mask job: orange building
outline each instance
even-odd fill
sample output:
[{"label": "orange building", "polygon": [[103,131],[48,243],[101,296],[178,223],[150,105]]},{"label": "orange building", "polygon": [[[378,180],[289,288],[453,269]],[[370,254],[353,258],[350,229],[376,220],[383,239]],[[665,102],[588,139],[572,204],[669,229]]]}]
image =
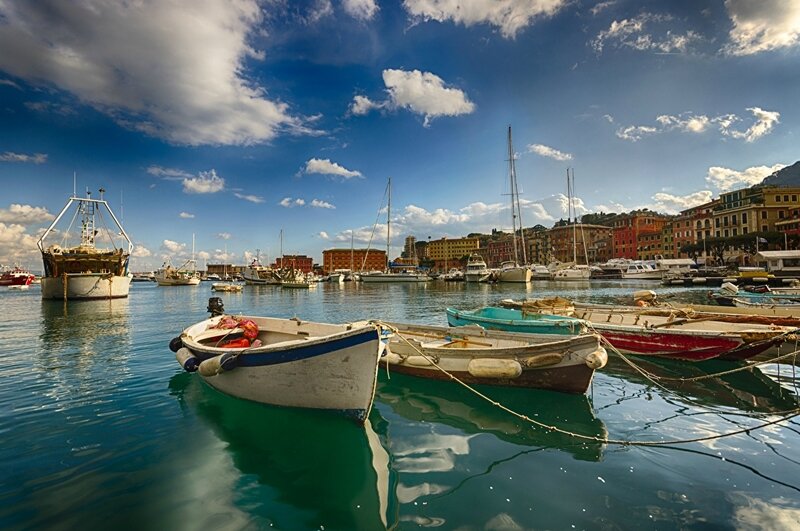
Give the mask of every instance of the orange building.
[{"label": "orange building", "polygon": [[384,250],[368,249],[328,249],[323,251],[323,270],[326,275],[337,269],[349,269],[355,271],[385,270],[387,266],[386,252]]},{"label": "orange building", "polygon": [[[639,252],[640,236],[644,234],[658,233],[659,247],[661,243],[661,232],[669,217],[644,209],[620,215],[613,221],[613,254],[615,258],[642,259]],[[652,254],[649,248],[654,242],[647,241],[647,255]]]},{"label": "orange building", "polygon": [[291,268],[302,271],[304,273],[311,273],[313,270],[313,259],[304,255],[283,255],[283,259],[279,258],[270,266],[274,269],[283,268]]},{"label": "orange building", "polygon": [[[603,262],[612,257],[608,255],[608,242],[611,238],[612,229],[608,226],[589,224],[570,224],[557,226],[549,230],[551,250],[553,258],[561,262],[572,262],[575,255],[579,264],[588,263]],[[573,242],[575,242],[575,247],[573,253]]]}]

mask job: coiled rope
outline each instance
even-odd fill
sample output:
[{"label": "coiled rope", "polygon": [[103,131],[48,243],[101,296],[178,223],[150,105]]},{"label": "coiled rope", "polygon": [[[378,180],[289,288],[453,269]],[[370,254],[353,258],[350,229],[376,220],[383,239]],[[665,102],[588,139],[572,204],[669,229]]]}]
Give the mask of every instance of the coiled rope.
[{"label": "coiled rope", "polygon": [[[404,337],[397,328],[381,321],[371,321],[391,331],[432,365],[453,381],[459,384],[469,391],[496,407],[512,415],[533,425],[549,431],[559,433],[577,439],[611,445],[652,447],[657,446],[665,446],[715,440],[749,433],[790,420],[800,414],[800,408],[793,409],[776,419],[764,422],[756,426],[744,428],[720,434],[693,438],[656,441],[632,440],[625,440],[581,434],[543,423],[513,410],[482,393],[443,368],[433,359]],[[610,346],[615,353],[622,356],[607,340],[600,335],[601,341]]]}]

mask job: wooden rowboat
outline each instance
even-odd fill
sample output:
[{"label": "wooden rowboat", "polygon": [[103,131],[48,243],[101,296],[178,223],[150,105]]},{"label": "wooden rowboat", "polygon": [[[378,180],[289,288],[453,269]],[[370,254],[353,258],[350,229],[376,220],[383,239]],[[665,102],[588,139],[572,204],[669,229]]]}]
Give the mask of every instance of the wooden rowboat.
[{"label": "wooden rowboat", "polygon": [[[236,317],[220,315],[192,325],[170,344],[181,366],[189,372],[198,371],[205,382],[222,392],[239,398],[274,405],[337,411],[364,423],[372,406],[376,384],[378,361],[384,349],[378,326],[364,322],[356,324],[332,324],[264,317]],[[226,323],[231,323],[229,328],[219,328]],[[252,340],[252,346],[240,346]],[[235,347],[225,349],[226,342]],[[255,332],[249,321],[256,325]],[[248,330],[253,332],[248,340]]]},{"label": "wooden rowboat", "polygon": [[[562,336],[550,334],[524,334],[508,332],[488,331],[477,326],[447,327],[390,323],[395,332],[387,337],[387,349],[384,359],[390,371],[431,379],[450,380],[450,373],[466,383],[548,389],[571,393],[585,393],[591,382],[595,370],[603,367],[607,361],[607,355],[597,335],[589,334]],[[446,371],[439,370],[434,363]]]}]

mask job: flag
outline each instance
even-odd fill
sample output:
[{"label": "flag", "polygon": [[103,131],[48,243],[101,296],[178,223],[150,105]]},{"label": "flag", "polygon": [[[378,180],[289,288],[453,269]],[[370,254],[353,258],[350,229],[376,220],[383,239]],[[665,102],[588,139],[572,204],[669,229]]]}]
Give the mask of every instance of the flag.
[{"label": "flag", "polygon": [[764,238],[758,237],[758,243],[768,243],[768,240]]}]

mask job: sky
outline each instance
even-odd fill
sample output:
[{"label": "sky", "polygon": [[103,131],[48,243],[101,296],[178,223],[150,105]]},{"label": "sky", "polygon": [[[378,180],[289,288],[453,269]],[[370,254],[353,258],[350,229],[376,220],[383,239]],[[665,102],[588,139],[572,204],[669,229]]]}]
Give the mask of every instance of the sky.
[{"label": "sky", "polygon": [[179,263],[191,254],[193,234],[198,263],[247,263],[259,249],[264,262],[283,252],[309,255],[321,263],[323,249],[358,247],[386,248],[387,182],[391,177],[391,254],[397,256],[407,235],[424,240],[511,229],[508,132],[510,126],[524,226],[550,225],[567,215],[566,170],[574,169],[577,212],[620,212],[645,207],[671,214],[709,200],[722,192],[755,184],[773,172],[800,159],[800,0],[403,0],[194,0],[1,1],[0,6],[0,263],[41,269],[36,242],[76,187],[80,195],[101,188],[135,244],[132,270],[152,270],[168,258]]}]

